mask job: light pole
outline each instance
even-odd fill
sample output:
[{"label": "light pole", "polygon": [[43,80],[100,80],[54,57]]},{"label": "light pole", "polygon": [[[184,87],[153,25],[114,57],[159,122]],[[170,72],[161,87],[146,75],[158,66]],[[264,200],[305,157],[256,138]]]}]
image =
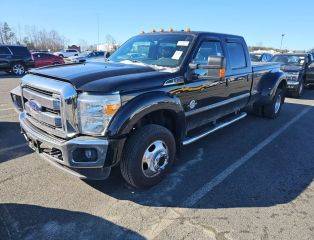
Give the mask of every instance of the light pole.
[{"label": "light pole", "polygon": [[97,25],[98,39],[97,44],[98,46],[100,44],[99,39],[100,41],[99,37],[100,39],[99,26],[99,14],[97,14]]},{"label": "light pole", "polygon": [[285,35],[286,34],[281,34],[281,40],[280,49],[282,52],[283,39]]}]

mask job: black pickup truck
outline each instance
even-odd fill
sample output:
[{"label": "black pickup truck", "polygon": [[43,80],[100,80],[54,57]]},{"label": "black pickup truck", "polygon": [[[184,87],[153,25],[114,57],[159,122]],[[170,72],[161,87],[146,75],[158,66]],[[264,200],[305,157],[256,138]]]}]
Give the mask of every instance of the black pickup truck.
[{"label": "black pickup truck", "polygon": [[247,109],[269,118],[277,117],[284,102],[287,83],[285,77],[278,64],[261,63],[252,67],[247,46],[243,38],[239,36],[202,32],[170,32],[143,33],[130,39],[123,45],[105,63],[83,63],[34,69],[22,78],[21,86],[11,92],[14,103],[20,110],[19,119],[22,131],[30,146],[51,163],[64,170],[81,178],[94,179],[104,179],[108,177],[112,167],[119,166],[126,181],[135,187],[147,187],[157,184],[169,170],[174,162],[175,156],[182,146],[190,144],[245,117]]},{"label": "black pickup truck", "polygon": [[293,53],[288,54],[278,54],[273,56],[270,62],[277,62],[281,64],[281,70],[286,73],[287,83],[287,93],[294,97],[298,98],[302,96],[304,88],[304,86],[314,85],[314,59],[313,54],[307,53],[299,53],[301,54]]}]

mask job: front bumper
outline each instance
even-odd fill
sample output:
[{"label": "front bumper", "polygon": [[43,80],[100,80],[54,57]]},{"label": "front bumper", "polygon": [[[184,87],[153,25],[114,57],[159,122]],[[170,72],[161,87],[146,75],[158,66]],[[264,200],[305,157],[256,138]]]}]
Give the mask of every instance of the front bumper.
[{"label": "front bumper", "polygon": [[300,83],[299,81],[287,81],[287,90],[290,91],[298,91],[298,90]]},{"label": "front bumper", "polygon": [[[19,113],[19,119],[22,133],[28,142],[31,148],[35,150],[40,156],[55,166],[71,174],[83,179],[104,179],[109,176],[111,168],[109,167],[104,167],[106,159],[109,142],[107,139],[83,136],[77,137],[69,140],[65,140],[54,137],[36,128],[29,123],[24,112]],[[97,158],[93,161],[81,161],[76,151],[85,149],[92,149],[97,152]]]}]

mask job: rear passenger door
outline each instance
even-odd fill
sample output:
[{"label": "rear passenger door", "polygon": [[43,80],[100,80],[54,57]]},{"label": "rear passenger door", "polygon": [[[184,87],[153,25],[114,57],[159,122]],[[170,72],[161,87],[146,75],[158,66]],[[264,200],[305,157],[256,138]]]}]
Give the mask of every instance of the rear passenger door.
[{"label": "rear passenger door", "polygon": [[234,110],[238,110],[246,105],[248,101],[250,96],[250,92],[252,81],[252,69],[249,57],[246,50],[247,48],[245,42],[240,39],[227,39],[225,44],[226,50],[227,56],[228,54],[227,60],[226,83],[228,94],[229,107],[233,108]]},{"label": "rear passenger door", "polygon": [[53,65],[54,61],[54,59],[51,55],[46,53],[42,53],[41,56],[42,54],[43,66],[46,66]]}]

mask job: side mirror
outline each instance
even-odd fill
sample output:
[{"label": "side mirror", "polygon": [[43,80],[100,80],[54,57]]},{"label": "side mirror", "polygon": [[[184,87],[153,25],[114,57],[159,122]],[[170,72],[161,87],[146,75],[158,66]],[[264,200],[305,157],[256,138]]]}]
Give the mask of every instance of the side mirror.
[{"label": "side mirror", "polygon": [[214,79],[221,78],[225,77],[225,58],[221,56],[209,56],[208,59],[207,64],[205,65],[193,63],[190,63],[189,66],[190,70],[202,69],[207,70],[208,70],[208,72],[206,76],[197,76],[198,79]]}]

